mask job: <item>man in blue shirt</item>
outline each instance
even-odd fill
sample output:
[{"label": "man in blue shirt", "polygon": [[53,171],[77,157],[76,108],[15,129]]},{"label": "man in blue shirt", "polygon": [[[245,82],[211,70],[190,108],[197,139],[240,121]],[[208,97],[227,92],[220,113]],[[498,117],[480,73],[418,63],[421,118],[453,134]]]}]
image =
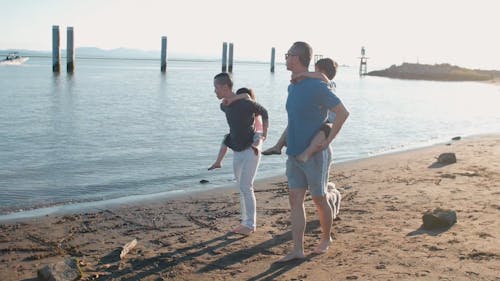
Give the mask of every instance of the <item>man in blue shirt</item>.
[{"label": "man in blue shirt", "polygon": [[[331,206],[328,204],[326,196],[329,171],[332,156],[330,144],[338,133],[349,115],[339,98],[332,91],[325,82],[318,79],[306,78],[288,86],[288,95],[286,106],[288,117],[288,126],[286,130],[287,152],[288,157],[286,167],[289,191],[289,199],[291,211],[290,219],[292,224],[292,233],[294,246],[292,251],[278,261],[282,262],[304,258],[304,235],[306,224],[306,215],[304,207],[304,201],[307,189],[308,189],[317,208],[322,232],[322,238],[314,250],[317,254],[325,253],[332,242],[331,235],[331,227],[333,222]],[[312,49],[306,42],[295,42],[286,55],[286,67],[294,74],[308,71],[309,64],[312,57]],[[329,136],[321,145],[321,150],[305,162],[298,161],[296,157],[306,149],[315,135],[326,121],[328,110],[334,112],[335,116]]]}]

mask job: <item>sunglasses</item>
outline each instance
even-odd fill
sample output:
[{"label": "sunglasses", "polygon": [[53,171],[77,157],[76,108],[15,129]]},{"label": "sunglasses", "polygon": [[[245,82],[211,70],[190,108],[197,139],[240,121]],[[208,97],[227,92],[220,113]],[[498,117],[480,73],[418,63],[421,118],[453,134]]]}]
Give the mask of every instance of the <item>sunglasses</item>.
[{"label": "sunglasses", "polygon": [[299,56],[295,54],[286,53],[285,55],[285,59],[288,59],[288,57],[293,56]]}]

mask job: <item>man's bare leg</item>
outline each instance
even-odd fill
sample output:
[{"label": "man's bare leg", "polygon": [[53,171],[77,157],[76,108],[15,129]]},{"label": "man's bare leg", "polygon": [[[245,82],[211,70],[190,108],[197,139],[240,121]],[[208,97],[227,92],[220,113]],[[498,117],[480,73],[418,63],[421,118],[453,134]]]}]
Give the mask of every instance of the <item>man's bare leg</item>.
[{"label": "man's bare leg", "polygon": [[333,221],[332,214],[332,210],[327,200],[326,196],[314,196],[313,200],[316,206],[319,216],[320,223],[322,231],[322,236],[319,244],[315,247],[314,253],[319,254],[325,253],[328,249],[330,245],[333,241],[331,238],[331,229]]},{"label": "man's bare leg", "polygon": [[304,200],[306,192],[306,188],[301,189],[289,189],[289,201],[291,210],[290,221],[291,219],[292,228],[293,248],[291,252],[276,262],[285,262],[296,259],[301,259],[305,258],[304,249],[304,236],[306,225],[306,216],[304,206]]}]

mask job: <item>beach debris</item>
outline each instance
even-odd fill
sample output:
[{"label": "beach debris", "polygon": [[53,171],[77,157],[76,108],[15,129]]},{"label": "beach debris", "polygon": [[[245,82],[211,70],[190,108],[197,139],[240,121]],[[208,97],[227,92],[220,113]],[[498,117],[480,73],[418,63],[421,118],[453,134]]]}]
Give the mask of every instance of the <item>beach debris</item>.
[{"label": "beach debris", "polygon": [[453,137],[452,140],[455,141],[461,140],[461,137],[459,136],[455,136],[457,137]]},{"label": "beach debris", "polygon": [[44,281],[72,281],[81,279],[83,274],[78,264],[78,260],[74,258],[68,258],[64,260],[53,264],[50,264],[38,270],[37,275],[39,280]]},{"label": "beach debris", "polygon": [[437,208],[430,212],[426,212],[422,217],[423,223],[423,228],[429,230],[444,228],[448,228],[457,222],[457,216],[456,212],[452,210],[446,209]]},{"label": "beach debris", "polygon": [[137,244],[137,240],[135,239],[133,239],[133,240],[124,245],[122,250],[120,254],[120,259],[123,259],[128,252],[134,248]]},{"label": "beach debris", "polygon": [[455,153],[443,153],[438,156],[437,161],[439,164],[446,165],[452,164],[457,162],[456,156]]},{"label": "beach debris", "polygon": [[203,179],[199,181],[201,182],[199,183],[204,184],[209,183],[209,181],[204,179]]}]

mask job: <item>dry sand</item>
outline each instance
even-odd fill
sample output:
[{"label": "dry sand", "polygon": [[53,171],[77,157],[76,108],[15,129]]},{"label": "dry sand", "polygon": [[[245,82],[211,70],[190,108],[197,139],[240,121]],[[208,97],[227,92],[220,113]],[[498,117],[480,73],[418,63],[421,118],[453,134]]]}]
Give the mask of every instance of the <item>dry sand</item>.
[{"label": "dry sand", "polygon": [[496,77],[490,80],[484,81],[487,83],[492,84],[498,86],[500,86],[500,77]]},{"label": "dry sand", "polygon": [[[239,214],[238,191],[233,188],[191,197],[133,206],[129,205],[93,213],[45,217],[27,221],[0,225],[0,280],[36,280],[37,269],[68,257],[78,257],[84,274],[83,280],[426,280],[500,280],[500,134],[468,138],[413,151],[375,157],[364,160],[334,165],[331,177],[343,195],[339,220],[334,221],[333,233],[334,243],[325,255],[310,254],[320,235],[319,223],[310,196],[306,202],[308,221],[306,235],[307,259],[281,264],[274,263],[291,248],[291,240],[286,182],[283,176],[256,183],[256,192],[258,207],[258,231],[248,237],[227,234],[228,230],[237,225]],[[426,231],[421,228],[423,213],[438,207],[452,209],[457,212],[459,222],[450,228],[437,231]],[[435,165],[436,157],[443,152],[455,152],[458,163],[445,166]],[[123,260],[119,259],[121,247],[135,238],[139,242]]]}]

